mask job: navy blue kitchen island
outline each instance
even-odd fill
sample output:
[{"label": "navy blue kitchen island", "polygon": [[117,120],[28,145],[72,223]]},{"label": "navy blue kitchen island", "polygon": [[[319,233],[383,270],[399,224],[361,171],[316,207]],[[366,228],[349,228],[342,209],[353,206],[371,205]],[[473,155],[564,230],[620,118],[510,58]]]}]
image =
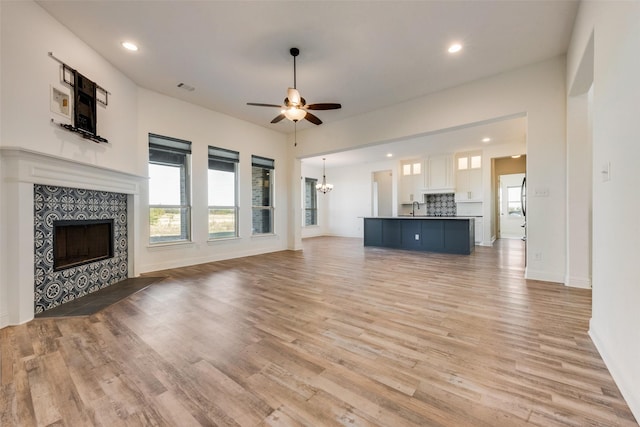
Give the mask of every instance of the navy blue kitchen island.
[{"label": "navy blue kitchen island", "polygon": [[458,254],[471,254],[475,247],[474,237],[475,233],[474,227],[475,223],[474,218],[466,217],[447,217],[405,216],[401,217],[364,217],[364,246],[370,246]]}]

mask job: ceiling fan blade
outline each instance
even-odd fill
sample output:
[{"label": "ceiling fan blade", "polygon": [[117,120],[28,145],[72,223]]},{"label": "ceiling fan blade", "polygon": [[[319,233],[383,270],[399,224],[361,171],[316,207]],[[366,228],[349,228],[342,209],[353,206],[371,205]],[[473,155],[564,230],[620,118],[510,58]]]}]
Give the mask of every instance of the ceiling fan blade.
[{"label": "ceiling fan blade", "polygon": [[314,124],[318,125],[322,124],[322,122],[318,117],[314,115],[309,112],[307,112],[304,118]]},{"label": "ceiling fan blade", "polygon": [[258,103],[247,103],[247,105],[254,106],[271,107],[272,107],[283,108],[281,107],[283,106],[274,104]]},{"label": "ceiling fan blade", "polygon": [[337,103],[318,103],[314,104],[306,105],[305,108],[311,110],[328,110],[339,109],[341,108],[341,104]]},{"label": "ceiling fan blade", "polygon": [[280,114],[274,118],[271,122],[272,123],[277,123],[284,119],[285,117],[285,115],[284,114]]}]

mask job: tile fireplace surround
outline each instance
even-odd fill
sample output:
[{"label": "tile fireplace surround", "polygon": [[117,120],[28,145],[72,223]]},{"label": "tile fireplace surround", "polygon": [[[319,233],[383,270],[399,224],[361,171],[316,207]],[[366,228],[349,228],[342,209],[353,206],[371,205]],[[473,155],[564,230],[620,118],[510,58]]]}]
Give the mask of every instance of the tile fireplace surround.
[{"label": "tile fireplace surround", "polygon": [[[35,236],[35,313],[37,314],[119,282],[128,278],[127,239],[127,194],[63,187],[34,184]],[[60,220],[113,220],[112,226],[108,228],[106,241],[111,240],[113,251],[110,257],[57,270],[55,268],[54,223]]]},{"label": "tile fireplace surround", "polygon": [[35,310],[35,269],[36,255],[34,249],[35,244],[34,193],[35,186],[45,186],[71,188],[101,192],[118,193],[117,198],[126,199],[126,215],[127,231],[126,244],[128,248],[126,273],[124,266],[118,265],[118,269],[122,268],[123,272],[119,274],[125,278],[137,276],[136,261],[135,231],[138,224],[135,213],[139,211],[139,195],[141,186],[146,177],[126,173],[18,148],[1,147],[0,154],[3,187],[1,192],[3,237],[0,249],[3,255],[0,261],[0,327],[24,323],[34,318]]}]

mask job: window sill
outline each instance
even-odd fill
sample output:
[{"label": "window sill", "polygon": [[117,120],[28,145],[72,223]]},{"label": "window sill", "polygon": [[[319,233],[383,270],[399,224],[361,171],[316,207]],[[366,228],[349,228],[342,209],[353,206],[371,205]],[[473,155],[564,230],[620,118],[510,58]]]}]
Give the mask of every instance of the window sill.
[{"label": "window sill", "polygon": [[156,250],[170,249],[174,247],[189,246],[194,246],[194,242],[192,241],[177,241],[173,242],[166,242],[149,244],[147,245],[147,249],[153,250],[158,249]]},{"label": "window sill", "polygon": [[273,233],[266,233],[262,234],[254,234],[250,237],[253,238],[262,238],[277,237],[277,234]]},{"label": "window sill", "polygon": [[221,243],[231,241],[241,240],[242,239],[238,236],[234,236],[236,237],[229,237],[214,239],[208,239],[207,242],[208,245],[214,245],[218,243]]}]

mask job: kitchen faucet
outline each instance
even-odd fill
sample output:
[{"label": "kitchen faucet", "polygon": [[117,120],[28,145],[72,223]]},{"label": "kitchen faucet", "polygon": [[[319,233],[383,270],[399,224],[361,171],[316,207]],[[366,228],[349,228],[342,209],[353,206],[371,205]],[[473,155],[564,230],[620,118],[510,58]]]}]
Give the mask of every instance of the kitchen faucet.
[{"label": "kitchen faucet", "polygon": [[420,203],[417,201],[413,201],[412,206],[412,216],[415,216],[415,212],[416,204],[419,211],[420,207]]}]

